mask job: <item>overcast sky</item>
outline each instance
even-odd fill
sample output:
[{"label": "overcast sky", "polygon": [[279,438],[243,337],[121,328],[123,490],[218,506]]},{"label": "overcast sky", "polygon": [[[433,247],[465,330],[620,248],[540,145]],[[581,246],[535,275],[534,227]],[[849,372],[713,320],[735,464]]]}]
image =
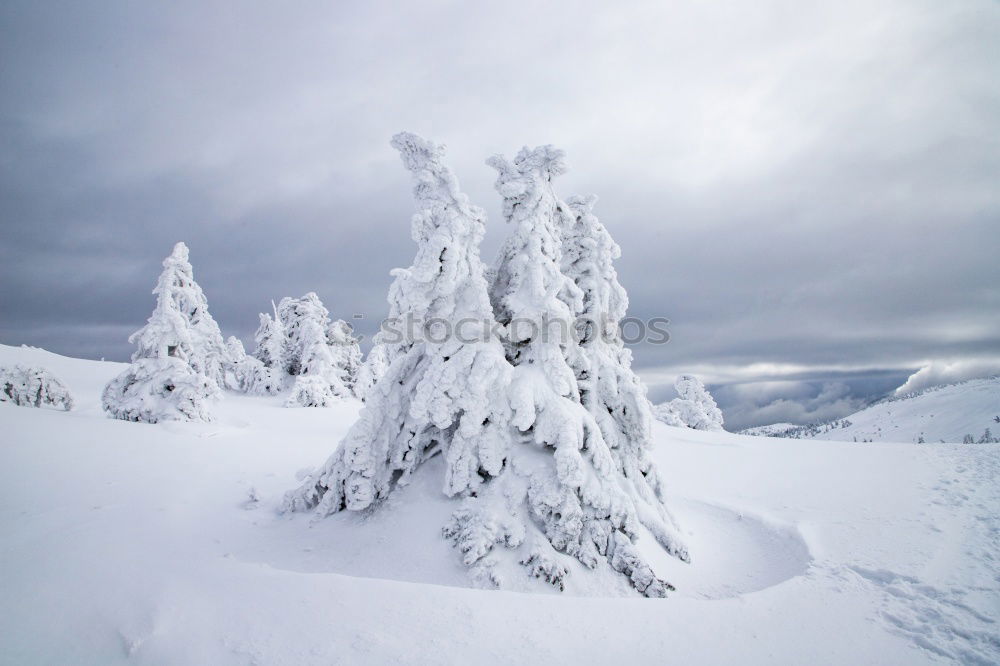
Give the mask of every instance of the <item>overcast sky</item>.
[{"label": "overcast sky", "polygon": [[597,213],[624,250],[618,266],[635,317],[668,316],[673,340],[665,346],[636,345],[636,363],[655,401],[668,396],[676,372],[693,371],[710,383],[732,426],[841,417],[929,364],[919,382],[979,374],[1000,367],[1000,9],[995,1],[911,2],[551,2],[260,3],[6,2],[0,5],[0,343],[39,345],[60,353],[125,360],[131,350],[125,338],[149,316],[160,262],[178,239],[188,243],[197,277],[224,332],[251,340],[258,313],[281,296],[316,291],[337,318],[364,312],[359,330],[370,333],[384,313],[389,270],[412,260],[410,181],[387,141],[403,128],[444,143],[464,188],[490,215],[483,256],[490,261],[506,232],[486,156],[549,142],[565,149],[571,171],[555,183],[559,194],[598,193]]}]

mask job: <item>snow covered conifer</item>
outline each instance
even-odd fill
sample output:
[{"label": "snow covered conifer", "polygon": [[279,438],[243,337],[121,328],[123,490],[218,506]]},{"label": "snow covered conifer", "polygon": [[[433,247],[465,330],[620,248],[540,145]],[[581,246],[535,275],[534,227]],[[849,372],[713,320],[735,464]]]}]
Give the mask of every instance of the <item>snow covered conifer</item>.
[{"label": "snow covered conifer", "polygon": [[68,389],[62,382],[45,368],[16,366],[0,367],[0,402],[11,402],[16,405],[33,407],[52,406],[68,411],[73,408],[73,399]]},{"label": "snow covered conifer", "polygon": [[[509,393],[517,442],[510,450],[506,473],[477,495],[466,499],[445,532],[465,554],[465,560],[483,580],[502,585],[503,570],[497,545],[518,550],[518,561],[534,575],[562,588],[571,557],[592,569],[608,566],[628,577],[635,589],[648,596],[664,596],[671,586],[659,579],[633,542],[645,522],[656,525],[655,536],[666,551],[685,560],[688,554],[676,537],[654,484],[625,477],[625,469],[642,477],[641,466],[652,467],[648,460],[639,459],[623,441],[617,454],[611,450],[594,415],[584,406],[573,362],[582,364],[584,357],[573,336],[574,318],[584,311],[587,293],[562,271],[564,235],[572,217],[552,191],[551,180],[565,171],[563,153],[548,145],[533,150],[523,149],[512,163],[497,155],[487,162],[498,171],[497,189],[504,198],[504,215],[516,228],[503,250],[491,292],[499,321],[508,331],[508,357],[514,367]],[[600,396],[588,385],[594,404]]]},{"label": "snow covered conifer", "polygon": [[559,203],[560,212],[569,211],[569,225],[563,229],[562,273],[573,280],[582,293],[582,311],[578,314],[576,330],[578,345],[569,359],[577,378],[582,403],[599,425],[602,434],[633,501],[640,507],[640,520],[669,551],[683,551],[677,540],[675,524],[664,503],[662,483],[650,457],[652,415],[644,386],[631,368],[632,356],[622,340],[619,325],[626,315],[628,298],[612,262],[621,256],[621,250],[592,211],[598,197],[571,197],[566,204]]},{"label": "snow covered conifer", "polygon": [[350,391],[343,377],[344,369],[338,366],[327,340],[326,332],[319,322],[311,318],[304,318],[295,330],[294,346],[287,347],[293,350],[292,363],[296,377],[292,393],[286,402],[286,406],[319,407],[328,406],[348,396]]},{"label": "snow covered conifer", "polygon": [[[509,369],[499,340],[488,338],[492,316],[478,248],[484,231],[484,212],[467,201],[451,171],[442,163],[443,147],[406,132],[391,140],[415,180],[414,194],[418,210],[412,220],[412,236],[418,247],[412,267],[395,270],[390,293],[390,317],[398,321],[409,318],[419,324],[413,337],[386,343],[391,362],[384,377],[366,397],[366,407],[330,459],[299,488],[285,495],[286,510],[314,510],[322,516],[343,510],[361,510],[388,496],[398,485],[404,485],[425,459],[440,453],[445,462],[444,494],[451,496],[473,492],[503,468],[509,432],[505,391]],[[451,323],[466,322],[460,335],[440,335],[433,328],[424,333],[423,324],[438,320]]]},{"label": "snow covered conifer", "polygon": [[285,336],[280,317],[272,318],[270,314],[261,313],[259,326],[255,334],[256,347],[254,356],[269,368],[284,369],[284,362],[283,358],[285,341]]},{"label": "snow covered conifer", "polygon": [[375,385],[388,370],[389,362],[386,344],[376,342],[359,368],[353,389],[355,396],[363,401]]},{"label": "snow covered conifer", "polygon": [[137,346],[130,366],[106,386],[102,398],[104,409],[115,418],[154,423],[163,420],[210,420],[209,402],[220,397],[219,386],[225,384],[226,349],[218,327],[208,311],[207,299],[193,278],[193,271],[188,259],[188,250],[184,243],[176,243],[172,253],[163,262],[164,269],[153,292],[157,297],[157,304],[146,325],[130,336],[129,341]]},{"label": "snow covered conifer", "polygon": [[362,355],[358,338],[354,335],[352,327],[343,320],[338,319],[333,321],[327,326],[326,333],[327,342],[334,360],[334,365],[343,384],[353,392],[362,363]]},{"label": "snow covered conifer", "polygon": [[225,345],[219,327],[209,312],[207,298],[193,276],[193,269],[189,261],[189,249],[180,241],[163,263],[164,269],[153,292],[157,297],[157,308],[146,325],[128,339],[137,346],[133,359],[172,356],[184,361],[196,371],[206,375],[219,386],[224,386]]},{"label": "snow covered conifer", "polygon": [[702,382],[697,377],[684,373],[676,378],[675,387],[680,397],[654,407],[653,411],[656,417],[668,425],[685,426],[695,429],[717,431],[723,431],[723,415]]},{"label": "snow covered conifer", "polygon": [[[277,307],[277,317],[281,327],[272,324],[268,315],[262,315],[260,331],[264,331],[265,335],[276,335],[278,329],[285,333],[280,354],[282,368],[286,374],[296,378],[292,394],[286,402],[286,406],[327,406],[349,395],[360,358],[360,349],[347,324],[340,320],[331,323],[329,312],[315,293],[311,292],[298,299],[287,297],[282,299]],[[266,352],[271,359],[278,354],[276,342],[269,341],[274,349]]]},{"label": "snow covered conifer", "polygon": [[253,395],[272,395],[280,391],[283,385],[284,374],[280,367],[276,368],[269,368],[257,358],[246,354],[242,342],[231,335],[226,342],[228,362],[226,374],[226,385],[229,389]]}]

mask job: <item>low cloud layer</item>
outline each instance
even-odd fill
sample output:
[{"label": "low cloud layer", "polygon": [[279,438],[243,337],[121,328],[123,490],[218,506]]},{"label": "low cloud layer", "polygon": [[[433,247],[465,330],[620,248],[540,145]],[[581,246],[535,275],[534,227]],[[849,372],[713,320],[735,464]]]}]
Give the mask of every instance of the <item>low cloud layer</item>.
[{"label": "low cloud layer", "polygon": [[[333,312],[371,334],[384,312],[389,270],[412,260],[410,183],[387,140],[403,128],[449,144],[449,159],[471,198],[490,213],[484,256],[491,257],[506,233],[486,156],[550,142],[566,150],[572,171],[555,185],[561,194],[599,194],[597,213],[624,249],[618,272],[630,295],[632,316],[670,318],[671,344],[635,346],[636,363],[656,395],[676,372],[701,372],[715,389],[783,380],[807,382],[814,397],[778,396],[768,404],[742,389],[724,407],[731,422],[768,418],[811,419],[834,408],[808,402],[820,396],[839,408],[881,389],[880,371],[910,374],[931,358],[968,362],[1000,355],[1000,271],[995,242],[1000,214],[1000,98],[995,45],[1000,38],[1000,6],[984,0],[965,3],[916,2],[615,4],[332,4],[298,7],[253,2],[232,6],[203,3],[6,3],[0,11],[0,342],[41,345],[62,353],[121,360],[131,352],[125,338],[148,317],[159,262],[177,240],[187,241],[198,278],[224,331],[248,339],[270,300],[316,290]],[[850,385],[850,398],[822,392],[844,372],[870,379]]]}]

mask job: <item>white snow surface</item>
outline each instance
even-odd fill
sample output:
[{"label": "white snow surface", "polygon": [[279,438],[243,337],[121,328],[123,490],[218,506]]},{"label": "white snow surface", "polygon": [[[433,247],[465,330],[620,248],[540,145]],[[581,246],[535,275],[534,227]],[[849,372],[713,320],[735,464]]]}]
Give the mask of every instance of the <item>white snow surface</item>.
[{"label": "white snow surface", "polygon": [[1000,445],[816,442],[743,436],[653,424],[654,456],[692,560],[690,565],[649,549],[658,574],[678,587],[667,599],[641,599],[627,586],[558,591],[526,577],[522,593],[472,589],[459,554],[439,533],[455,503],[440,495],[440,471],[419,475],[374,512],[343,512],[324,519],[277,512],[283,492],[329,451],[355,419],[361,403],[351,399],[322,410],[283,410],[283,395],[258,397],[227,393],[212,423],[131,423],[107,418],[100,408],[100,390],[124,365],[65,358],[37,349],[0,346],[0,365],[41,365],[59,376],[77,399],[73,412],[24,409],[0,403],[0,547],[0,662],[86,664],[628,663],[632,664],[777,663],[848,664],[997,663],[1000,659]]}]

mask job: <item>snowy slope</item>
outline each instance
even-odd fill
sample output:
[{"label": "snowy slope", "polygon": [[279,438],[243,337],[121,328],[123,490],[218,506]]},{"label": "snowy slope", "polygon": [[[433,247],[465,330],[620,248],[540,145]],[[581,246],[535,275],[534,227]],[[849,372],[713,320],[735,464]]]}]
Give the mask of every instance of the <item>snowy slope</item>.
[{"label": "snowy slope", "polygon": [[994,438],[1000,436],[1000,424],[994,420],[1000,415],[1000,377],[973,380],[931,388],[915,394],[883,400],[838,421],[818,426],[797,426],[790,424],[777,424],[746,429],[741,434],[763,436],[866,442],[871,441],[914,442],[918,441],[960,443],[967,434],[978,442],[989,427]]},{"label": "snowy slope", "polygon": [[80,407],[69,413],[0,405],[0,573],[0,662],[116,664],[543,663],[791,663],[842,664],[996,663],[1000,658],[1000,520],[1000,446],[803,443],[655,426],[657,461],[668,482],[670,501],[692,553],[692,565],[665,558],[658,572],[678,587],[667,600],[471,590],[455,551],[438,535],[452,504],[438,497],[439,475],[425,474],[376,512],[311,521],[308,515],[281,516],[274,510],[300,470],[322,463],[361,407],[350,401],[329,409],[284,409],[281,399],[226,395],[214,424],[135,424],[106,419],[99,411],[99,390],[121,365],[62,358],[39,350],[0,347],[0,364],[19,362],[47,366],[69,385]]},{"label": "snowy slope", "polygon": [[800,429],[802,426],[790,423],[776,423],[767,425],[751,427],[739,431],[739,434],[752,436],[769,437],[782,436],[787,432]]}]

